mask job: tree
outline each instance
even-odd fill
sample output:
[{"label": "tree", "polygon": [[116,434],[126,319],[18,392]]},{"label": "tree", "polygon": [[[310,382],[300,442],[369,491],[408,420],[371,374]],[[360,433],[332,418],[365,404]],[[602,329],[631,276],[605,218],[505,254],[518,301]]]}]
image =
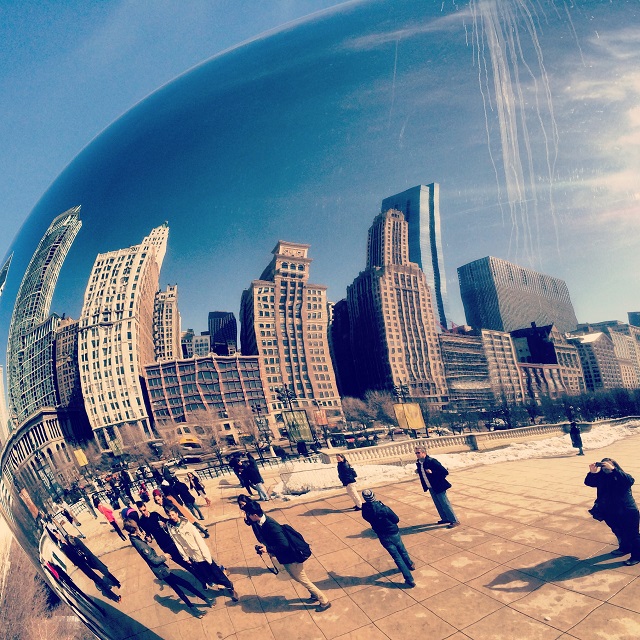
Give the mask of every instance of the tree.
[{"label": "tree", "polygon": [[365,397],[368,412],[375,419],[387,424],[397,424],[395,413],[393,406],[395,401],[391,393],[386,391],[371,390],[366,392]]},{"label": "tree", "polygon": [[362,422],[373,418],[366,403],[361,399],[353,397],[344,397],[342,400],[342,407],[347,421],[356,422]]}]

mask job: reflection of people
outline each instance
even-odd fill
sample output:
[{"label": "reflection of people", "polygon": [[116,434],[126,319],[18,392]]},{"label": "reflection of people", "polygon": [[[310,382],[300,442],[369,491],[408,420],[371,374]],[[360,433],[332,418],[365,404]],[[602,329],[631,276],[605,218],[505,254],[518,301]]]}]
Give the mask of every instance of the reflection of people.
[{"label": "reflection of people", "polygon": [[176,507],[180,514],[194,525],[203,536],[204,538],[208,538],[210,535],[206,528],[197,521],[195,517],[191,514],[185,506],[181,504],[175,496],[169,493],[163,493],[160,489],[156,489],[152,492],[153,498],[155,503],[163,507],[163,508],[168,516],[168,509],[173,506]]},{"label": "reflection of people", "polygon": [[306,575],[303,562],[299,562],[294,550],[290,544],[282,526],[272,518],[264,514],[261,506],[257,501],[246,503],[244,509],[249,521],[254,524],[253,529],[257,539],[264,546],[271,557],[275,557],[284,567],[293,580],[303,585],[310,593],[309,605],[318,601],[317,612],[326,611],[331,605],[329,599]]},{"label": "reflection of people", "polygon": [[114,515],[113,510],[103,503],[101,503],[97,495],[93,499],[93,503],[96,508],[99,512],[103,514],[106,519],[122,540],[126,540],[126,536],[124,535],[115,519]]},{"label": "reflection of people", "polygon": [[206,494],[206,491],[204,485],[198,476],[191,472],[187,472],[187,479],[189,480],[189,484],[190,488],[196,492],[196,494],[203,497],[207,506],[207,507],[211,506],[211,501]]},{"label": "reflection of people", "polygon": [[635,482],[632,476],[624,472],[616,461],[610,458],[603,458],[602,462],[589,464],[589,472],[584,481],[586,485],[597,489],[597,495],[596,502],[598,511],[602,514],[604,520],[618,539],[619,547],[611,553],[617,556],[631,554],[630,558],[624,563],[631,566],[640,563],[640,535],[639,531],[640,515],[638,508],[632,494],[631,487]]},{"label": "reflection of people", "polygon": [[192,514],[195,517],[204,521],[204,517],[199,507],[196,503],[196,499],[190,491],[188,486],[183,482],[177,479],[176,478],[171,487],[171,493],[182,501]]},{"label": "reflection of people", "polygon": [[415,567],[402,541],[398,526],[399,519],[393,510],[376,499],[374,493],[368,489],[361,492],[365,501],[362,507],[362,517],[370,524],[377,535],[383,547],[388,551],[404,578],[408,587],[415,587],[415,582],[411,573]]},{"label": "reflection of people", "polygon": [[261,500],[269,501],[269,497],[266,492],[264,485],[264,481],[260,473],[257,463],[251,454],[247,453],[246,456],[247,459],[245,463],[241,474],[244,481],[252,488],[256,489]]},{"label": "reflection of people", "polygon": [[197,533],[194,526],[185,519],[181,518],[178,509],[170,506],[167,511],[169,518],[168,528],[170,536],[176,545],[183,559],[191,563],[203,584],[217,584],[225,586],[228,590],[233,601],[238,601],[238,596],[233,584],[225,574],[221,567],[214,561],[207,545]]},{"label": "reflection of people", "polygon": [[189,608],[195,615],[199,617],[200,613],[185,594],[183,589],[202,599],[210,606],[212,602],[207,596],[186,580],[168,569],[165,557],[157,554],[154,549],[145,542],[135,521],[127,519],[124,524],[124,528],[130,535],[131,544],[145,561],[155,576],[170,586],[178,596]]},{"label": "reflection of people", "polygon": [[417,467],[416,472],[420,479],[422,486],[424,492],[429,491],[440,517],[438,524],[448,524],[450,529],[460,525],[446,494],[451,485],[446,479],[448,472],[446,468],[438,461],[434,458],[428,455],[426,448],[422,447],[416,447],[415,452],[417,459]]},{"label": "reflection of people", "polygon": [[337,470],[339,479],[345,488],[347,493],[354,503],[354,510],[359,511],[362,506],[362,502],[356,488],[356,483],[357,473],[349,463],[344,455],[340,454],[336,454],[337,466]]},{"label": "reflection of people", "polygon": [[570,436],[573,447],[579,449],[579,453],[576,455],[584,455],[583,449],[583,445],[581,437],[581,432],[580,428],[575,421],[571,421]]}]

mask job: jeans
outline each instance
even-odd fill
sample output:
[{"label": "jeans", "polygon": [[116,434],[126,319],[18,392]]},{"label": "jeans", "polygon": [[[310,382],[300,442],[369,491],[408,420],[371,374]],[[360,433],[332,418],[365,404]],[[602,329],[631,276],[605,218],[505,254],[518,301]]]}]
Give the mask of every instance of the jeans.
[{"label": "jeans", "polygon": [[391,535],[379,536],[380,542],[392,557],[403,576],[406,582],[413,584],[414,580],[409,567],[413,564],[403,543],[400,534],[396,533]]},{"label": "jeans", "polygon": [[200,520],[204,520],[204,516],[203,516],[201,511],[197,504],[195,502],[191,503],[185,503],[190,512],[192,513],[194,517],[198,517]]},{"label": "jeans", "polygon": [[200,598],[206,602],[208,602],[207,596],[200,591],[190,583],[179,576],[172,572],[171,572],[162,580],[165,582],[171,587],[183,602],[191,607],[192,604],[182,589],[189,591],[194,595]]},{"label": "jeans", "polygon": [[269,496],[267,494],[263,483],[255,483],[255,484],[251,486],[257,490],[260,500],[267,501],[269,500]]},{"label": "jeans", "polygon": [[458,522],[452,507],[449,501],[445,491],[436,494],[433,489],[429,489],[432,498],[441,520],[451,523],[455,523]]}]

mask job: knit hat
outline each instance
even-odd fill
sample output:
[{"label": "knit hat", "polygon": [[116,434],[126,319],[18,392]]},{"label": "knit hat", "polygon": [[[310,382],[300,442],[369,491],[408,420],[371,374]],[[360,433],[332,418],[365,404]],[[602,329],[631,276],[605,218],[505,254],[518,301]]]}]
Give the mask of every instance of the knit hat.
[{"label": "knit hat", "polygon": [[375,496],[373,492],[369,489],[366,489],[362,491],[362,495],[363,499],[367,502],[371,502],[375,500]]}]

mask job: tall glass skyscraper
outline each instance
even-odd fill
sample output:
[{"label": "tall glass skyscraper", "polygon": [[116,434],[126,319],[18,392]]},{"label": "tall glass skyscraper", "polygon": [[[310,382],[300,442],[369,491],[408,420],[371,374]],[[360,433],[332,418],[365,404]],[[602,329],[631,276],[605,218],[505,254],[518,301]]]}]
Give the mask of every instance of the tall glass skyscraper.
[{"label": "tall glass skyscraper", "polygon": [[442,248],[439,203],[439,184],[433,183],[426,185],[420,185],[386,198],[382,202],[381,212],[385,212],[391,208],[403,212],[409,228],[409,261],[415,263],[422,269],[433,294],[439,323],[443,328],[447,327],[449,311]]}]

